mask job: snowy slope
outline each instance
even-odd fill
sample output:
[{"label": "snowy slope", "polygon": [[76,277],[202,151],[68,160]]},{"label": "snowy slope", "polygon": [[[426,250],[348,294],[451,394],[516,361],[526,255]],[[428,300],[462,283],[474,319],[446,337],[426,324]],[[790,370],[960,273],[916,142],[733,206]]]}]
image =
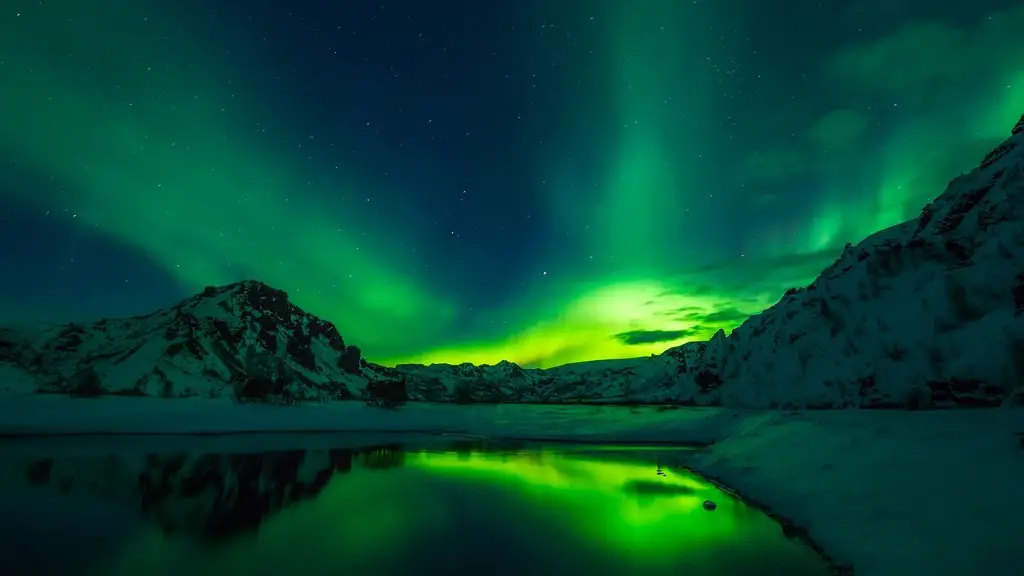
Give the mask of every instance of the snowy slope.
[{"label": "snowy slope", "polygon": [[493,367],[456,366],[398,367],[412,381],[477,390],[487,388],[486,399],[502,401],[556,401],[593,400],[749,407],[866,408],[979,407],[1021,402],[1024,379],[1024,117],[1008,140],[991,152],[974,171],[956,179],[915,219],[876,233],[855,246],[848,245],[840,257],[806,288],[789,290],[777,304],[749,319],[728,335],[720,331],[708,342],[691,342],[650,358],[581,363],[544,370],[521,370],[506,364]]},{"label": "snowy slope", "polygon": [[544,370],[526,369],[507,361],[494,365],[401,365],[390,369],[363,361],[357,347],[346,346],[334,326],[295,307],[284,293],[253,280],[210,289],[171,308],[140,317],[47,328],[40,331],[0,330],[0,394],[10,395],[35,390],[91,395],[105,393],[174,397],[231,395],[242,400],[286,402],[359,398],[384,404],[406,400],[466,403],[485,402],[580,402],[665,403],[745,407],[876,408],[980,407],[1024,402],[1024,117],[1008,140],[991,152],[974,171],[956,179],[913,220],[885,229],[851,246],[808,287],[788,291],[777,304],[752,317],[728,335],[720,331],[709,342],[691,342],[652,357],[579,363]]},{"label": "snowy slope", "polygon": [[29,374],[40,391],[83,395],[112,394],[176,397],[232,395],[240,399],[285,401],[347,399],[366,386],[369,379],[377,377],[365,367],[357,347],[347,346],[333,325],[304,312],[289,302],[285,293],[256,282],[248,281],[221,287],[212,287],[172,307],[138,317],[50,327],[35,331],[10,329],[0,333],[0,360]]},{"label": "snowy slope", "polygon": [[579,402],[633,404],[659,404],[668,403],[694,405],[698,404],[692,374],[699,374],[693,368],[708,344],[701,342],[692,342],[651,357],[581,362],[545,369],[525,369],[506,361],[493,365],[451,364],[433,364],[428,366],[409,364],[395,366],[392,373],[408,384],[410,398],[464,403],[483,402],[515,402],[548,403]]},{"label": "snowy slope", "polygon": [[856,576],[905,576],[916,574],[938,576],[984,575],[1009,576],[1022,574],[1020,535],[1024,533],[1024,493],[1019,488],[1019,478],[1024,472],[1024,409],[993,409],[908,412],[904,410],[766,411],[753,413],[743,430],[734,430],[706,450],[696,451],[684,465],[718,480],[783,517],[802,530],[838,564],[851,567]]},{"label": "snowy slope", "polygon": [[856,246],[848,245],[840,257],[805,289],[789,291],[778,304],[747,320],[728,336],[720,332],[713,337],[695,369],[705,373],[702,402],[753,407],[787,406],[802,407],[915,407],[990,406],[1020,401],[1024,380],[1024,118],[1008,140],[987,155],[977,169],[950,182],[945,192],[923,208],[920,217],[874,234]]}]

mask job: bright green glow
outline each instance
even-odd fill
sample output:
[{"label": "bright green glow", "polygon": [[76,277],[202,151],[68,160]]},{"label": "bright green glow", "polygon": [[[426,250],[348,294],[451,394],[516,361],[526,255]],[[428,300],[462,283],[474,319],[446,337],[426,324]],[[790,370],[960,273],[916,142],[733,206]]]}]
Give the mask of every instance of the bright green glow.
[{"label": "bright green glow", "polygon": [[[394,362],[418,361],[427,363],[458,362],[491,363],[497,358],[512,360],[524,365],[544,367],[599,358],[623,358],[662,352],[670,344],[711,336],[717,329],[734,325],[735,318],[723,321],[708,317],[716,311],[734,305],[735,301],[717,294],[690,294],[675,289],[673,284],[647,280],[573,289],[567,292],[573,296],[563,300],[551,298],[554,303],[547,311],[550,319],[535,324],[509,338],[497,341],[438,350],[408,358],[395,358]],[[655,329],[689,331],[686,335],[668,342],[628,345],[614,335],[633,330]],[[763,307],[763,300],[749,303],[747,309],[751,313]],[[693,314],[687,315],[684,310],[693,310]]]},{"label": "bright green glow", "polygon": [[[842,90],[885,100],[892,107],[915,111],[903,121],[878,121],[888,132],[882,143],[862,140],[867,121],[848,110],[830,112],[808,129],[806,150],[782,148],[760,155],[775,158],[794,156],[803,162],[777,174],[784,176],[807,174],[826,184],[808,226],[794,238],[769,238],[769,253],[777,254],[820,250],[857,242],[879,230],[916,217],[925,204],[944,191],[949,180],[974,168],[985,154],[1006,137],[1024,109],[1024,42],[1020,41],[1020,30],[1024,23],[1024,7],[985,15],[959,28],[943,22],[921,21],[895,27],[890,34],[847,47],[826,58],[826,73]],[[747,160],[765,180],[774,177],[769,167],[756,165],[759,156]]]},{"label": "bright green glow", "polygon": [[[843,245],[912,216],[953,177],[972,166],[1024,111],[1024,8],[986,15],[958,28],[938,22],[916,22],[822,55],[822,93],[848,94],[794,135],[788,127],[764,136],[772,145],[744,161],[735,150],[737,173],[748,169],[762,179],[794,178],[794,197],[775,201],[803,205],[791,219],[780,207],[764,205],[765,219],[780,226],[746,226],[750,211],[739,211],[735,221],[708,222],[695,215],[721,216],[709,194],[733,184],[728,166],[705,166],[707,146],[722,146],[721,129],[724,61],[713,61],[722,36],[694,15],[691,3],[662,0],[634,3],[603,0],[580,9],[577,20],[596,29],[594,92],[610,101],[591,122],[604,139],[600,173],[576,173],[571,149],[536,159],[562,184],[551,193],[549,209],[573,240],[550,248],[551,275],[527,282],[521,298],[499,310],[474,311],[493,320],[491,331],[453,333],[465,305],[445,295],[442,278],[429,282],[408,272],[422,266],[410,249],[425,241],[415,221],[371,200],[374,188],[361,178],[363,166],[341,162],[330,175],[298,149],[289,155],[288,99],[247,73],[257,64],[224,39],[188,33],[190,17],[157,2],[113,3],[49,0],[0,20],[0,53],[17,55],[0,63],[0,150],[27,170],[52,178],[64,192],[46,197],[35,190],[4,189],[16,201],[143,249],[190,290],[251,276],[287,290],[298,305],[337,323],[347,340],[362,346],[370,360],[493,363],[505,359],[539,367],[598,358],[642,356],[728,328],[777,299],[786,288],[808,283]],[[677,338],[627,345],[617,333],[676,332]],[[718,248],[719,234],[744,238],[744,256]],[[698,267],[720,258],[736,259],[711,270]],[[343,195],[345,212],[322,203]],[[586,95],[565,94],[567,111]],[[907,110],[891,119],[880,108]],[[568,140],[588,142],[587,132]]]},{"label": "bright green glow", "polygon": [[[860,210],[875,217],[859,219],[858,237],[917,216],[923,205],[944,191],[949,180],[974,168],[987,152],[1008,136],[1007,126],[1013,126],[1024,108],[1024,66],[1018,71],[1005,75],[1005,88],[989,97],[979,98],[976,108],[985,112],[982,117],[975,113],[964,114],[945,111],[943,115],[912,125],[907,125],[890,139],[882,160],[881,181],[874,200],[877,208],[871,211]],[[908,161],[915,157],[917,162]]]},{"label": "bright green glow", "polygon": [[[67,185],[58,205],[33,190],[13,190],[21,200],[141,248],[191,289],[253,277],[289,291],[301,307],[351,327],[385,326],[386,331],[360,329],[358,341],[368,347],[386,352],[396,334],[405,334],[404,347],[422,345],[450,316],[454,307],[405,274],[410,255],[389,251],[382,241],[364,242],[360,234],[382,223],[377,215],[348,201],[348,216],[340,219],[308,199],[347,193],[362,196],[342,164],[331,181],[309,183],[300,159],[276,156],[272,143],[275,117],[251,105],[256,88],[224,80],[223,73],[248,63],[218,59],[224,51],[180,35],[160,40],[164,29],[146,23],[152,8],[145,3],[106,3],[102,7],[58,0],[25,12],[19,19],[0,18],[0,52],[22,55],[3,64],[4,91],[0,147],[24,165]],[[125,83],[115,90],[106,78],[90,69],[114,75]],[[390,227],[394,246],[413,240],[397,236],[398,227]],[[168,64],[170,69],[149,68],[150,64]],[[61,50],[54,38],[74,51]]]},{"label": "bright green glow", "polygon": [[700,123],[692,120],[705,109],[702,79],[694,56],[699,53],[700,23],[687,18],[688,6],[668,0],[639,3],[606,2],[603,17],[609,44],[609,87],[616,113],[606,121],[619,131],[608,153],[608,169],[592,214],[590,252],[610,258],[609,267],[618,273],[642,272],[675,268],[668,249],[687,203],[694,195],[687,189],[694,183],[689,165],[694,159],[694,150],[701,142]]},{"label": "bright green glow", "polygon": [[[756,313],[765,295],[731,292],[726,287],[707,292],[708,278],[671,278],[667,271],[680,270],[680,252],[671,248],[686,225],[687,202],[703,196],[688,191],[699,186],[692,169],[705,136],[702,120],[708,108],[701,57],[706,24],[688,17],[688,7],[683,3],[661,0],[641,3],[601,2],[591,7],[607,40],[608,77],[603,79],[613,97],[614,115],[598,122],[617,135],[606,154],[607,167],[593,197],[581,203],[580,196],[591,194],[567,185],[556,189],[550,200],[552,211],[560,216],[568,229],[583,231],[582,252],[560,255],[565,260],[587,263],[589,281],[557,283],[526,303],[511,317],[524,319],[519,329],[493,340],[458,344],[390,360],[394,361],[494,363],[502,359],[542,367],[594,359],[644,356],[690,340],[709,338],[717,329],[734,327],[738,318],[723,321],[682,312],[697,309],[707,314],[739,307]],[[679,338],[639,344],[626,344],[615,335],[633,331],[677,331]],[[573,182],[567,174],[561,180]]]},{"label": "bright green glow", "polygon": [[[704,480],[678,469],[666,469],[658,476],[654,464],[622,459],[622,455],[598,450],[586,453],[534,450],[512,453],[427,451],[405,452],[402,467],[384,471],[365,468],[356,463],[350,473],[337,474],[317,498],[286,508],[260,525],[256,547],[248,537],[219,546],[196,549],[184,539],[165,539],[154,530],[131,542],[108,570],[109,574],[214,573],[219,569],[250,573],[250,567],[311,563],[318,568],[364,574],[392,573],[402,559],[392,552],[407,549],[420,537],[458,530],[453,518],[431,491],[431,477],[499,490],[510,502],[510,517],[496,520],[508,522],[529,522],[538,511],[565,537],[565,543],[631,560],[638,566],[676,561],[720,563],[714,551],[730,546],[752,547],[765,554],[774,547],[790,546],[772,520],[728,496]],[[703,500],[713,500],[719,508],[711,513],[703,509]]]},{"label": "bright green glow", "polygon": [[808,227],[809,235],[803,242],[811,251],[817,251],[834,247],[840,240],[844,224],[843,212],[841,208],[833,207],[824,209],[820,213],[813,217]]},{"label": "bright green glow", "polygon": [[[1021,116],[1024,103],[1024,62],[1009,70],[1003,77],[1001,89],[991,101],[989,106],[982,108],[984,116],[980,117],[977,127],[982,137],[995,136],[1004,136],[1006,131],[1006,124],[1012,126]],[[1024,15],[1024,8],[1020,11]]]},{"label": "bright green glow", "polygon": [[[520,454],[512,458],[500,454],[480,453],[462,454],[421,452],[407,460],[408,465],[425,468],[433,473],[466,478],[475,482],[500,482],[534,502],[565,511],[554,518],[565,523],[565,530],[605,547],[612,547],[630,555],[643,556],[678,556],[682,551],[706,549],[711,543],[737,538],[749,516],[742,516],[743,505],[728,498],[715,487],[689,474],[675,470],[665,470],[666,476],[656,476],[651,465],[556,453]],[[706,498],[722,504],[721,513],[710,516],[701,505]]]},{"label": "bright green glow", "polygon": [[407,541],[416,534],[446,528],[446,515],[429,497],[430,493],[401,475],[380,473],[355,465],[350,473],[336,476],[315,499],[300,502],[273,516],[260,526],[257,547],[244,537],[225,546],[197,548],[189,539],[169,539],[157,528],[145,531],[125,545],[121,553],[104,569],[103,574],[131,576],[142,574],[227,574],[262,573],[266,566],[300,565],[307,562],[326,573],[345,574],[364,574],[385,573],[397,566],[400,559],[390,552],[394,545]]},{"label": "bright green glow", "polygon": [[595,235],[593,251],[612,256],[612,265],[629,270],[659,265],[664,252],[662,239],[676,213],[673,209],[673,191],[679,189],[671,174],[664,167],[663,155],[653,134],[645,133],[646,129],[634,128],[632,134],[624,135],[621,149],[615,156],[613,172],[609,175],[605,197],[599,204],[598,221],[604,223],[605,233]]}]

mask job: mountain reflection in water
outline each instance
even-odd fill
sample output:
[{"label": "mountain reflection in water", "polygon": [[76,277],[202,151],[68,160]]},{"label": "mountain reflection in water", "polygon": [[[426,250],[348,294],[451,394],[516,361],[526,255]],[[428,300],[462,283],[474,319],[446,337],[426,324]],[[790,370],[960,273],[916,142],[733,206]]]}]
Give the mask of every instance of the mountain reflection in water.
[{"label": "mountain reflection in water", "polygon": [[[15,573],[135,574],[352,574],[380,576],[473,570],[502,574],[679,574],[828,574],[826,564],[802,543],[785,538],[778,523],[683,469],[659,466],[666,449],[651,451],[620,447],[557,447],[462,444],[439,449],[392,446],[361,450],[344,449],[235,454],[160,454],[23,460],[5,468],[18,471],[17,479],[7,479],[0,506],[13,512],[0,521],[0,553],[15,560]],[[75,539],[56,556],[51,545],[70,538]],[[703,507],[705,499],[718,504],[712,512]]]}]

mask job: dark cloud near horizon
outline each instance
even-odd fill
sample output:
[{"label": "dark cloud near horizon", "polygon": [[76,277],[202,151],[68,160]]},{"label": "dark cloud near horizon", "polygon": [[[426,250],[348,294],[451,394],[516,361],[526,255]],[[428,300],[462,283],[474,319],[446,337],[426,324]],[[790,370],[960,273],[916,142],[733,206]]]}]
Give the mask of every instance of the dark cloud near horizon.
[{"label": "dark cloud near horizon", "polygon": [[693,335],[698,334],[700,330],[681,329],[679,330],[637,330],[620,333],[614,336],[627,345],[636,345],[675,341]]}]

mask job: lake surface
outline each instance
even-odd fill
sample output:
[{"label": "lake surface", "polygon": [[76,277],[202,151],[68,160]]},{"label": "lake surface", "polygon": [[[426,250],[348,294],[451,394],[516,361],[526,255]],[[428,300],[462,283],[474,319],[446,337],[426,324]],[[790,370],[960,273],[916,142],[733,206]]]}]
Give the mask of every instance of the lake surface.
[{"label": "lake surface", "polygon": [[778,523],[685,470],[668,464],[685,456],[674,449],[615,446],[444,444],[379,446],[367,449],[331,448],[223,453],[116,451],[116,441],[109,454],[78,454],[70,448],[52,456],[2,451],[3,488],[0,499],[0,556],[5,574],[162,575],[282,574],[386,576],[412,574],[672,574],[817,576],[829,573],[826,564],[803,543],[785,537]]}]

